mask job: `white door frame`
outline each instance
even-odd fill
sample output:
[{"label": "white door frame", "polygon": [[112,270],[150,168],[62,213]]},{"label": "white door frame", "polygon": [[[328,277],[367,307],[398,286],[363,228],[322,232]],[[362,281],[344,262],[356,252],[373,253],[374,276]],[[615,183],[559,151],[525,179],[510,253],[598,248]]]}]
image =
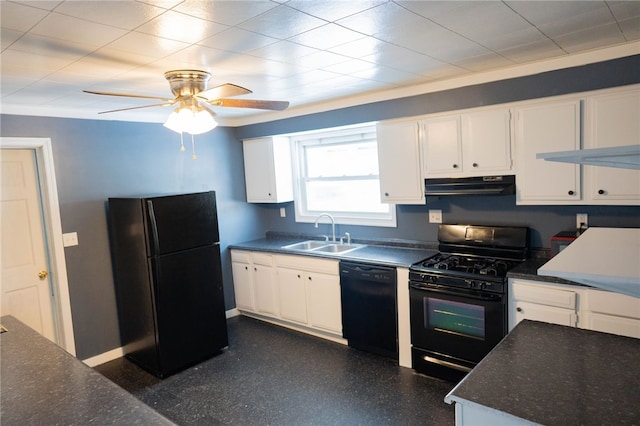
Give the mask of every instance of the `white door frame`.
[{"label": "white door frame", "polygon": [[46,248],[50,263],[52,285],[56,296],[52,305],[55,318],[55,323],[58,340],[57,344],[75,357],[76,352],[67,275],[58,197],[53,158],[50,138],[0,137],[0,149],[34,149],[36,154],[38,177],[41,195],[46,237]]}]

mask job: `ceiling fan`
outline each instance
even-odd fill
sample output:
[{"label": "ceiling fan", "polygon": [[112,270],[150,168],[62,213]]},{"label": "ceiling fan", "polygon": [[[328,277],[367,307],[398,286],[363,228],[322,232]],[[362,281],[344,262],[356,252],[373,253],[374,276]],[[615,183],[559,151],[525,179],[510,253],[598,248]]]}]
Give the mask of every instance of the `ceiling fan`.
[{"label": "ceiling fan", "polygon": [[249,108],[281,111],[289,107],[289,102],[285,101],[256,100],[248,99],[229,99],[227,98],[252,93],[252,91],[240,86],[228,83],[207,89],[207,83],[211,76],[209,72],[198,70],[172,70],[164,74],[170,85],[174,98],[154,96],[119,93],[86,90],[82,92],[101,95],[128,97],[161,100],[162,103],[124,108],[99,112],[102,114],[151,107],[179,105],[176,111],[185,109],[196,110],[206,109],[211,114],[216,115],[203,104],[225,107]]}]

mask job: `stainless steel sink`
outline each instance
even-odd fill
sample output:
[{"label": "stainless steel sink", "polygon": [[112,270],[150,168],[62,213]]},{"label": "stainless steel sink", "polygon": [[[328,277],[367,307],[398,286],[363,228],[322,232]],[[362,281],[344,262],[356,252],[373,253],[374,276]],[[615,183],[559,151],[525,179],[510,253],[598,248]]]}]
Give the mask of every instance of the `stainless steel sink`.
[{"label": "stainless steel sink", "polygon": [[319,252],[337,254],[343,254],[365,247],[362,245],[347,245],[332,244],[320,247],[312,251]]},{"label": "stainless steel sink", "polygon": [[296,243],[288,245],[281,247],[284,249],[297,250],[308,251],[323,247],[330,243],[323,241],[309,240],[307,241]]},{"label": "stainless steel sink", "polygon": [[335,254],[343,254],[365,247],[365,245],[357,244],[341,244],[332,242],[312,240],[309,240],[280,247],[283,249],[299,251]]}]

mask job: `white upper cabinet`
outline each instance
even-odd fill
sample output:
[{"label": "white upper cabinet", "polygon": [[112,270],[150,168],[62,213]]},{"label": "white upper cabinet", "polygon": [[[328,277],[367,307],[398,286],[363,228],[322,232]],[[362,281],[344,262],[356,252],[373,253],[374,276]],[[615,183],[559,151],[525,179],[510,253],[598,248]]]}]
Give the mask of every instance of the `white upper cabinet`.
[{"label": "white upper cabinet", "polygon": [[381,199],[382,203],[405,204],[425,204],[424,185],[421,172],[420,157],[420,145],[418,120],[386,123],[377,123],[377,135]]},{"label": "white upper cabinet", "polygon": [[258,203],[279,203],[293,200],[292,169],[289,139],[282,137],[268,137],[255,139],[243,140],[243,147],[247,202]]},{"label": "white upper cabinet", "polygon": [[456,115],[446,116],[429,119],[422,121],[423,131],[422,163],[424,168],[423,173],[425,177],[464,177],[509,174],[513,173],[512,168],[510,120],[510,113],[508,108],[482,110]]},{"label": "white upper cabinet", "polygon": [[580,108],[581,104],[578,99],[558,102],[543,102],[515,108],[515,135],[517,158],[517,187],[516,200],[517,204],[578,204],[581,200],[580,166],[575,164],[553,162],[535,158],[537,153],[576,150],[580,148]]},{"label": "white upper cabinet", "polygon": [[[626,89],[586,98],[585,124],[585,149],[594,148],[605,148],[635,145],[640,145],[640,88]],[[640,203],[640,170],[627,169],[584,165],[586,186],[585,187],[585,198],[588,204],[631,204],[636,205]]]}]

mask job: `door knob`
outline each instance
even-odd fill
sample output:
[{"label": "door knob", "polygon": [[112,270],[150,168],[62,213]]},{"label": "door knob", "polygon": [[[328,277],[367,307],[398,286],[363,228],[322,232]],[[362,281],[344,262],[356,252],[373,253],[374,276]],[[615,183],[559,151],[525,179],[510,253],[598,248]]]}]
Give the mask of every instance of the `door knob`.
[{"label": "door knob", "polygon": [[38,273],[38,277],[42,280],[43,280],[48,276],[48,272],[46,270],[42,270]]}]

